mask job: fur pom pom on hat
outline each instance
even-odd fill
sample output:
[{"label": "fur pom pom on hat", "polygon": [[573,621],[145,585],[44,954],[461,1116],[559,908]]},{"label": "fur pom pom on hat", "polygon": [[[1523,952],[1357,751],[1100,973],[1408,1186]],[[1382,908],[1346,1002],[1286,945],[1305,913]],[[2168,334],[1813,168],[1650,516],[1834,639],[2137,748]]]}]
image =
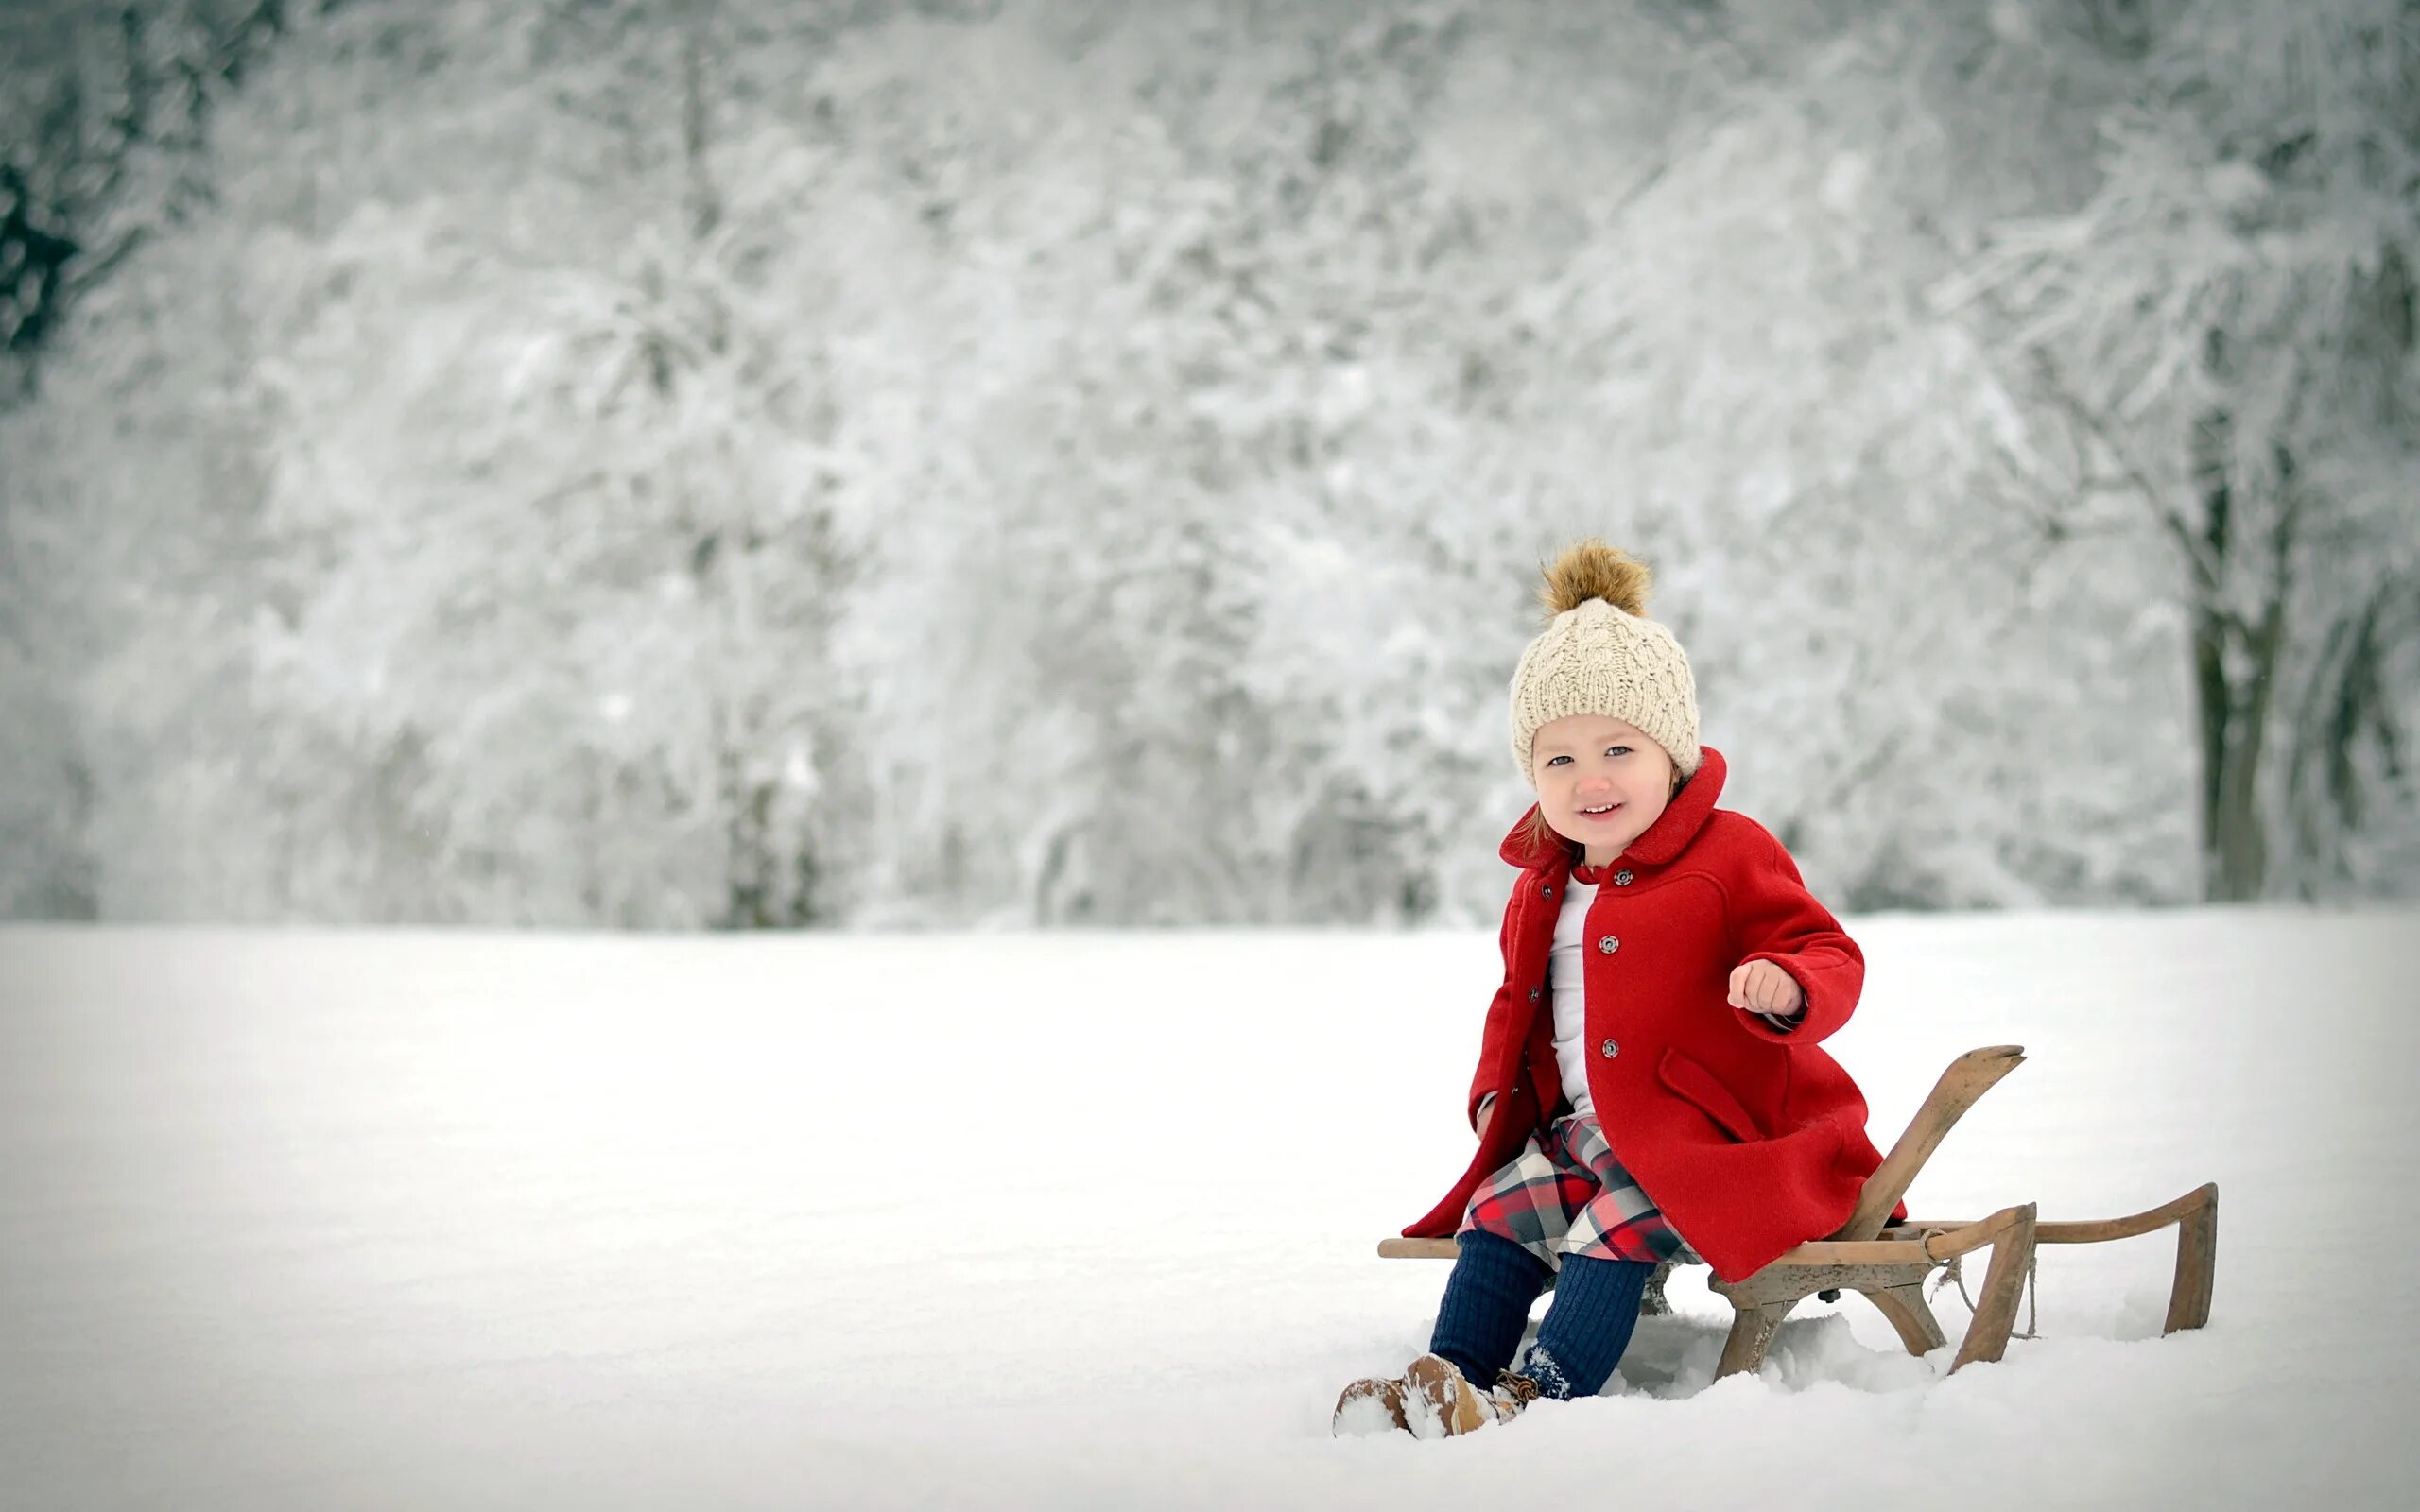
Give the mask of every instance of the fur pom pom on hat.
[{"label": "fur pom pom on hat", "polygon": [[1701,762],[1694,681],[1685,655],[1668,628],[1644,615],[1652,575],[1646,565],[1594,538],[1567,546],[1546,571],[1541,595],[1549,624],[1524,652],[1511,681],[1511,736],[1515,764],[1526,779],[1531,774],[1532,742],[1539,728],[1555,719],[1580,713],[1624,719],[1665,748],[1683,777],[1693,775]]}]

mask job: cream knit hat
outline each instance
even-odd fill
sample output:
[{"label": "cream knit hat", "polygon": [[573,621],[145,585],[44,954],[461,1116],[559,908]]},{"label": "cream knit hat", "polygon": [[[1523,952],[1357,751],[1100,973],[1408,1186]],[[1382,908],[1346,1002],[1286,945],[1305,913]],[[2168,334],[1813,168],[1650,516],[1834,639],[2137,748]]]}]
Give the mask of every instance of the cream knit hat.
[{"label": "cream knit hat", "polygon": [[1600,714],[1628,721],[1664,748],[1684,779],[1694,774],[1701,762],[1694,682],[1685,655],[1668,627],[1643,616],[1651,574],[1646,565],[1593,538],[1567,546],[1545,574],[1541,596],[1550,623],[1526,649],[1511,680],[1511,744],[1518,770],[1530,777],[1533,737],[1541,725],[1575,714]]}]

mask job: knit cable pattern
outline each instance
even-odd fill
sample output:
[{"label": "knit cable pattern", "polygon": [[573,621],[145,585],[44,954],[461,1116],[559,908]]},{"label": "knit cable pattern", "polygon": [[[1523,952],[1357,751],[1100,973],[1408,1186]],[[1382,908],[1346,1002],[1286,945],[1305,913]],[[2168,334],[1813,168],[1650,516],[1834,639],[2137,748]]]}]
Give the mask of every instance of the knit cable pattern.
[{"label": "knit cable pattern", "polygon": [[1530,776],[1533,739],[1540,726],[1575,713],[1623,718],[1664,747],[1684,778],[1694,774],[1701,762],[1694,680],[1685,653],[1669,630],[1657,621],[1628,613],[1600,598],[1591,598],[1556,616],[1522,655],[1510,685],[1512,751],[1522,776]]}]

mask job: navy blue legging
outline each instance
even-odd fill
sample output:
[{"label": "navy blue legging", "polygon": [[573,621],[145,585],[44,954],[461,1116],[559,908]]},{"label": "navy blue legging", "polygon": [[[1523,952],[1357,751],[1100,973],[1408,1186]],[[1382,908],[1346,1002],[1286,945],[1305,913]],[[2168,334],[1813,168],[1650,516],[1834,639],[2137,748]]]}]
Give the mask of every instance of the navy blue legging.
[{"label": "navy blue legging", "polygon": [[[1652,1263],[1590,1257],[1566,1257],[1557,1280],[1554,1298],[1522,1364],[1522,1372],[1537,1382],[1542,1395],[1564,1399],[1596,1394],[1611,1377],[1632,1335],[1644,1285],[1654,1268]],[[1531,1306],[1552,1274],[1547,1264],[1518,1244],[1482,1229],[1460,1235],[1460,1255],[1449,1277],[1429,1349],[1457,1366],[1469,1381],[1484,1389],[1512,1364]]]}]

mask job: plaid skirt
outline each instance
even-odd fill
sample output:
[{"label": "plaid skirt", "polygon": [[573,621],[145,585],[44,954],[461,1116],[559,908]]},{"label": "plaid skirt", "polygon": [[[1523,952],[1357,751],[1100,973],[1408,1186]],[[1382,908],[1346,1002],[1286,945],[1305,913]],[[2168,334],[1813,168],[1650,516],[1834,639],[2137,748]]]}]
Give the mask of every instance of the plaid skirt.
[{"label": "plaid skirt", "polygon": [[1653,1263],[1673,1257],[1686,1247],[1680,1235],[1615,1157],[1594,1116],[1564,1115],[1554,1121],[1543,1140],[1533,1134],[1520,1155],[1498,1170],[1475,1192],[1457,1234],[1481,1229],[1518,1243],[1555,1271],[1566,1255]]}]

